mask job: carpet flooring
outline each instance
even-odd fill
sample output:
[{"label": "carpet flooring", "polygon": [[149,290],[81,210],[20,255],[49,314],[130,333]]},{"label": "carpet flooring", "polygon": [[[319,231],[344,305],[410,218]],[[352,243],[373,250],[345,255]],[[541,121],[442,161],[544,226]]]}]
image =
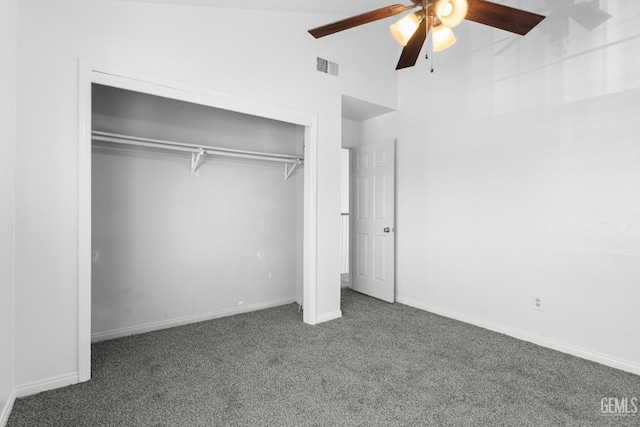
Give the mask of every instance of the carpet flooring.
[{"label": "carpet flooring", "polygon": [[388,304],[342,288],[343,318],[314,326],[304,325],[295,304],[98,343],[92,347],[92,381],[18,399],[10,416],[8,426],[355,426],[639,426],[640,415],[606,415],[601,411],[601,399],[640,397],[640,377],[400,304]]}]

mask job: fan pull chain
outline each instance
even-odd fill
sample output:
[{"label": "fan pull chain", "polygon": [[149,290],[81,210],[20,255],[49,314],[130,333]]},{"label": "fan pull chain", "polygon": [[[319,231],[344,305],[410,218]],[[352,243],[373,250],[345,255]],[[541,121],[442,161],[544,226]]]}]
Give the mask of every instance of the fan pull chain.
[{"label": "fan pull chain", "polygon": [[434,56],[433,51],[430,57],[429,52],[429,43],[427,43],[427,46],[425,55],[425,59],[428,60],[430,59],[431,61],[430,72],[433,73],[434,71],[434,66],[433,64],[434,60],[433,58]]},{"label": "fan pull chain", "polygon": [[[425,54],[425,59],[427,60],[431,59],[430,69],[430,73],[434,73],[434,67],[433,62],[434,53],[432,50],[431,55],[429,55],[429,51],[430,47],[432,49],[433,44],[432,40],[433,36],[433,32],[431,31],[430,30],[427,36]],[[433,22],[433,17],[431,17],[431,22]],[[429,37],[431,38],[429,41]]]},{"label": "fan pull chain", "polygon": [[[432,49],[431,59],[430,57],[431,61],[430,72],[433,73],[434,71],[434,58],[435,54]],[[431,43],[429,47],[431,47],[433,50],[433,44]],[[432,33],[432,37],[433,39],[433,35]]]}]

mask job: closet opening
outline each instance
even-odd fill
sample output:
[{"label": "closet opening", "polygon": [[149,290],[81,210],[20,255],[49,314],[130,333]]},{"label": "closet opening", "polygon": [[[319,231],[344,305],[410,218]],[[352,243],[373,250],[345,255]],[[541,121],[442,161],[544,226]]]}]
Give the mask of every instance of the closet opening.
[{"label": "closet opening", "polygon": [[98,71],[99,66],[81,63],[80,102],[80,187],[79,238],[79,380],[89,380],[91,343],[285,304],[303,304],[302,322],[315,325],[316,217],[316,116],[171,81],[110,68],[110,72]]},{"label": "closet opening", "polygon": [[302,301],[302,224],[304,127],[293,124],[97,84],[92,84],[92,279],[91,335],[94,342],[286,304]]}]

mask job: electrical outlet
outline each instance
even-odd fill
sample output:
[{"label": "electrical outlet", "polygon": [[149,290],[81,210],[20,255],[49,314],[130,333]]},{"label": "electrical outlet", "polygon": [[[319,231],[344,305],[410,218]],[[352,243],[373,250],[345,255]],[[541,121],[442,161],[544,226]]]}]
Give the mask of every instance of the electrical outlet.
[{"label": "electrical outlet", "polygon": [[531,307],[535,310],[544,311],[544,298],[540,296],[533,296],[533,307]]}]

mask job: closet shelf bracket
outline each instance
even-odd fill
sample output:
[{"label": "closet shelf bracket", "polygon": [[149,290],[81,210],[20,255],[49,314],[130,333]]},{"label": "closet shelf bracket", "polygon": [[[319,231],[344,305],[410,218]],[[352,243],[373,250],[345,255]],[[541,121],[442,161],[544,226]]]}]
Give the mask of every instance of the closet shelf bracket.
[{"label": "closet shelf bracket", "polygon": [[196,174],[197,169],[200,165],[202,161],[203,161],[207,151],[202,148],[197,152],[192,152],[191,155],[191,172],[192,174]]},{"label": "closet shelf bracket", "polygon": [[291,167],[289,170],[289,163],[285,163],[285,167],[284,180],[288,180],[291,175],[292,175],[296,168],[302,164],[302,161],[298,161],[294,163],[293,162]]}]

